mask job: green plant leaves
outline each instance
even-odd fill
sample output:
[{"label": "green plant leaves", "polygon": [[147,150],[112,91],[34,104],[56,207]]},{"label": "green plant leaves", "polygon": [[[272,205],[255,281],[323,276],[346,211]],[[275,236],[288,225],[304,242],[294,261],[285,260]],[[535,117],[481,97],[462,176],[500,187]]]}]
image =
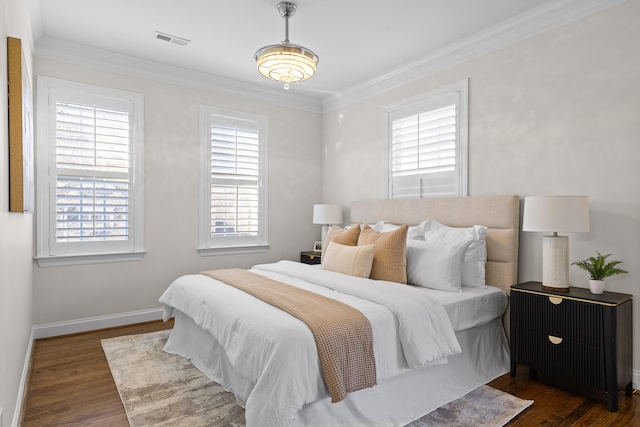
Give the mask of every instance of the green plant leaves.
[{"label": "green plant leaves", "polygon": [[582,261],[578,261],[571,263],[581,269],[587,271],[591,276],[591,280],[603,280],[608,277],[624,273],[628,273],[627,271],[616,266],[623,263],[622,261],[612,261],[606,262],[607,258],[612,254],[603,255],[596,251],[597,255],[596,257],[590,257]]}]

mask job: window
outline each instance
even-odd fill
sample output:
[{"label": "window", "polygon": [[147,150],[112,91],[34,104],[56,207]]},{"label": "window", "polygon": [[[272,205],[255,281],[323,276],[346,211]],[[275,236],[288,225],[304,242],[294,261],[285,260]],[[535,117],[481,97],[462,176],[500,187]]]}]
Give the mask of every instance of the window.
[{"label": "window", "polygon": [[384,106],[388,146],[385,151],[387,156],[385,175],[388,183],[388,198],[415,198],[467,196],[467,97],[468,85],[467,80],[408,99],[392,105]]},{"label": "window", "polygon": [[142,150],[143,146],[143,95],[43,77],[38,77],[38,101],[39,133],[37,183],[38,198],[37,229],[37,258],[40,266],[98,262],[110,262],[141,259],[143,252],[142,218],[143,214]]},{"label": "window", "polygon": [[267,238],[267,201],[266,168],[268,121],[266,117],[247,113],[231,111],[202,105],[200,111],[201,141],[201,180],[200,239],[199,250],[202,255],[265,251],[268,247]]}]

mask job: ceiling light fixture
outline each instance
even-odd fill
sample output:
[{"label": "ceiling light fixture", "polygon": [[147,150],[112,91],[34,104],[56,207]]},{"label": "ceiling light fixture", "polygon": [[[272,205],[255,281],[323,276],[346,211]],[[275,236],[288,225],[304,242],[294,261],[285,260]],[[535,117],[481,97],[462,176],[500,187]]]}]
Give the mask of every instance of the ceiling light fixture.
[{"label": "ceiling light fixture", "polygon": [[315,74],[317,65],[319,59],[317,55],[308,49],[289,42],[289,18],[294,15],[297,6],[293,3],[289,2],[281,2],[277,6],[281,16],[285,19],[285,39],[281,44],[265,46],[257,51],[254,56],[257,63],[258,72],[265,77],[280,82],[285,83],[285,89],[288,89],[288,83],[303,81],[310,78]]}]

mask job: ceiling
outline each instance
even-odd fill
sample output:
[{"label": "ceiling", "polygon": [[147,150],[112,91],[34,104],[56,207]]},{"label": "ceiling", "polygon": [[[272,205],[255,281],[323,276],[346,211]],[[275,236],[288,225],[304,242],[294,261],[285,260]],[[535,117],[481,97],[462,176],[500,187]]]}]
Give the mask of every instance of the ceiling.
[{"label": "ceiling", "polygon": [[[232,1],[210,0],[120,0],[98,1],[76,0],[32,0],[32,7],[40,22],[34,31],[35,45],[42,38],[56,39],[249,83],[280,87],[279,83],[268,80],[257,73],[253,55],[260,47],[281,42],[284,38],[284,21],[277,9],[278,0],[252,0]],[[312,49],[320,58],[317,73],[311,80],[293,85],[292,90],[318,97],[342,91],[362,81],[371,79],[548,2],[548,0],[347,0],[294,0],[298,9],[290,21],[289,41]],[[155,39],[156,30],[191,41],[185,46]]]}]

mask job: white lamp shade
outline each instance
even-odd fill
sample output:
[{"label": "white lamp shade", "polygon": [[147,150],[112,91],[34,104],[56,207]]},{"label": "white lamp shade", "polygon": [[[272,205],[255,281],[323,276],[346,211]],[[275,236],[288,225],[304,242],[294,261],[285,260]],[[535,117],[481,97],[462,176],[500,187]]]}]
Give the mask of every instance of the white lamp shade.
[{"label": "white lamp shade", "polygon": [[332,225],[338,224],[342,224],[343,219],[342,212],[342,208],[340,205],[322,204],[315,204],[313,211],[313,224]]},{"label": "white lamp shade", "polygon": [[531,196],[524,199],[523,227],[523,231],[546,232],[590,232],[589,219],[588,199],[587,196]]}]

